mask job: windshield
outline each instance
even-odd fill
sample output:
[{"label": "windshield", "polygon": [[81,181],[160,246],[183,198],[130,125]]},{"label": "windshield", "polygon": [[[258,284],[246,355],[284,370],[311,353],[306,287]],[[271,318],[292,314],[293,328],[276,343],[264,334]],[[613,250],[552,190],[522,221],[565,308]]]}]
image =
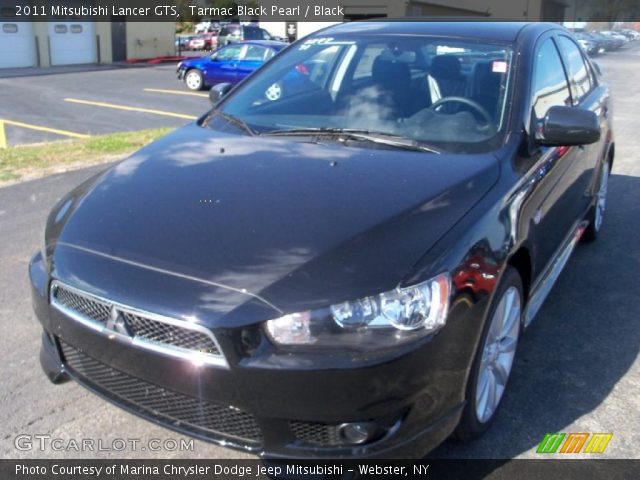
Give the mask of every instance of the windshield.
[{"label": "windshield", "polygon": [[[437,147],[443,151],[472,152],[493,148],[501,142],[511,65],[511,48],[507,45],[466,41],[436,37],[389,35],[381,36],[337,35],[330,37],[311,37],[291,47],[235,91],[218,106],[219,112],[243,122],[253,134],[284,135],[316,130],[336,132],[347,130],[388,135]],[[217,122],[205,121],[206,125],[216,129]],[[209,118],[215,117],[215,109]]]}]

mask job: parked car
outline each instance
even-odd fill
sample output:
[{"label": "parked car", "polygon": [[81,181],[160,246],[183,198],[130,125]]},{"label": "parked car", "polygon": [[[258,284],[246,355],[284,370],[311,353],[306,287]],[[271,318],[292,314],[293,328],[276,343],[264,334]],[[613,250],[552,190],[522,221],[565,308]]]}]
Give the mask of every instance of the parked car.
[{"label": "parked car", "polygon": [[177,72],[179,80],[183,81],[189,90],[199,90],[217,83],[227,82],[234,85],[239,82],[284,48],[286,44],[280,42],[266,41],[251,41],[220,48],[211,55],[184,60],[178,64]]},{"label": "parked car", "polygon": [[196,36],[191,38],[187,45],[187,49],[195,51],[206,50],[213,50],[217,48],[217,33],[213,32],[208,32]]},{"label": "parked car", "polygon": [[200,34],[190,39],[188,43],[187,44],[188,49],[194,51],[204,50],[206,45],[206,40],[203,34]]},{"label": "parked car", "polygon": [[216,31],[212,31],[203,34],[205,41],[205,50],[214,50],[218,48],[218,32]]},{"label": "parked car", "polygon": [[248,40],[274,40],[267,30],[253,25],[245,25],[238,23],[229,23],[221,27],[218,37],[218,45],[223,46]]},{"label": "parked car", "polygon": [[624,29],[626,30],[622,30],[618,33],[620,33],[626,37],[631,41],[640,39],[640,32],[638,32],[634,30],[628,29]]},{"label": "parked car", "polygon": [[194,31],[196,34],[210,32],[214,31],[219,29],[219,24],[216,22],[207,21],[203,21],[203,22],[198,23],[195,27]]},{"label": "parked car", "polygon": [[616,50],[622,46],[621,42],[617,41],[610,36],[604,35],[600,32],[590,32],[590,35],[598,40],[606,51],[611,51]]},{"label": "parked car", "polygon": [[612,40],[613,44],[613,49],[618,49],[624,46],[628,41],[626,37],[622,35],[612,31],[601,31],[600,34]]},{"label": "parked car", "polygon": [[[64,195],[48,216],[42,247],[28,265],[34,308],[43,329],[41,363],[51,381],[74,380],[117,405],[161,425],[229,447],[267,457],[420,457],[453,433],[465,441],[486,432],[498,414],[522,333],[531,323],[580,240],[595,240],[602,232],[608,180],[614,157],[610,89],[570,33],[555,24],[489,23],[354,22],[339,24],[297,41],[233,90],[223,83],[210,91],[214,108],[200,120],[180,128]],[[283,90],[278,100],[265,99],[273,85],[304,66],[325,64],[304,90]],[[510,405],[516,413],[528,405]]]},{"label": "parked car", "polygon": [[189,50],[190,48],[190,41],[196,37],[192,35],[181,35],[176,37],[176,41],[175,43],[176,49],[183,50]]},{"label": "parked car", "polygon": [[588,33],[584,32],[579,32],[574,34],[580,45],[588,55],[594,55],[604,53],[606,49],[605,46],[605,42],[596,38]]},{"label": "parked car", "polygon": [[197,24],[196,24],[194,28],[194,33],[198,34],[201,33],[205,32],[208,28],[210,24],[210,22],[201,22]]}]

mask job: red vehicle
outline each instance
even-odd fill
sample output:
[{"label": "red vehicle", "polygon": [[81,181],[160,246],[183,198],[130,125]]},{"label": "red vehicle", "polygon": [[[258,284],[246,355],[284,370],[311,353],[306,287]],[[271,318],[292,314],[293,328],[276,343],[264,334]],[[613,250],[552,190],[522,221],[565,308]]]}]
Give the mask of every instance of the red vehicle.
[{"label": "red vehicle", "polygon": [[218,44],[217,32],[206,32],[195,37],[189,41],[188,46],[188,50],[213,50],[217,48]]},{"label": "red vehicle", "polygon": [[500,272],[498,264],[491,259],[480,255],[476,255],[469,258],[464,262],[462,267],[453,276],[452,280],[457,289],[461,291],[467,291],[471,293],[475,296],[481,294],[489,294],[495,287]]},{"label": "red vehicle", "polygon": [[213,31],[202,34],[205,38],[205,49],[208,50],[214,50],[218,48],[218,31]]}]

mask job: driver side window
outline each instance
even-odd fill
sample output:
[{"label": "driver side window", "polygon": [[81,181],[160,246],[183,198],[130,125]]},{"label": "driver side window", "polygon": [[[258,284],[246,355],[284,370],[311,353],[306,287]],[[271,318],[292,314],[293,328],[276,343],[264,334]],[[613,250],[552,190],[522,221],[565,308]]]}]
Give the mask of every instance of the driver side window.
[{"label": "driver side window", "polygon": [[532,88],[532,97],[531,104],[537,121],[543,120],[548,110],[553,106],[571,106],[571,96],[563,64],[560,58],[559,53],[552,39],[548,38],[538,50],[535,60]]},{"label": "driver side window", "polygon": [[559,45],[565,56],[568,71],[570,79],[571,88],[574,104],[578,104],[592,89],[588,66],[585,62],[579,47],[568,37],[563,35],[558,37]]}]

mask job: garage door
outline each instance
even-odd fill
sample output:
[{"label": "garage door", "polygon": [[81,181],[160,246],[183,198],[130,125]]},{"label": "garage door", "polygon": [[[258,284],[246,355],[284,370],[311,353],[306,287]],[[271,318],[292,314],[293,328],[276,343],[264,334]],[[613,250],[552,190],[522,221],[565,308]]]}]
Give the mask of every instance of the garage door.
[{"label": "garage door", "polygon": [[32,25],[31,23],[21,22],[0,22],[0,68],[21,67],[30,67],[35,65],[35,42]]},{"label": "garage door", "polygon": [[49,42],[52,65],[63,65],[93,63],[97,62],[96,47],[97,42],[94,31],[94,24],[90,22],[79,22],[55,21],[49,23]]}]

